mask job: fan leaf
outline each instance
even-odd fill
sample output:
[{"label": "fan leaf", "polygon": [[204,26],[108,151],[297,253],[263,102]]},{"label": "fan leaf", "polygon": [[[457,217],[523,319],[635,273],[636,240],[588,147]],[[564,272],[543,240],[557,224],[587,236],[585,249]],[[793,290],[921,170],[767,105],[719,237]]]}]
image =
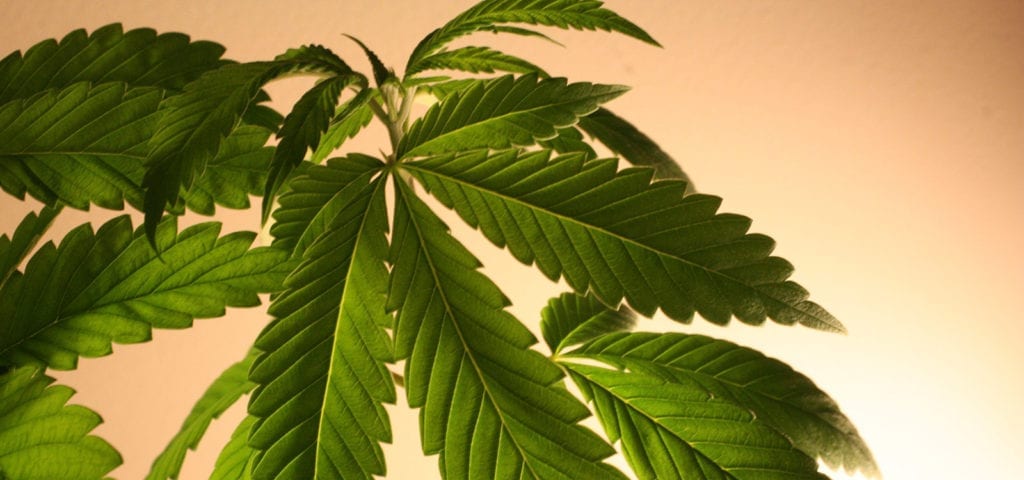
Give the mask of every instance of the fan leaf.
[{"label": "fan leaf", "polygon": [[618,172],[615,159],[586,161],[579,155],[565,155],[549,161],[550,151],[518,154],[510,151],[491,155],[485,152],[440,156],[401,165],[439,199],[498,246],[507,246],[514,257],[527,264],[535,263],[551,280],[563,276],[575,292],[592,292],[606,305],[617,306],[624,297],[635,310],[649,317],[659,308],[672,319],[688,323],[696,310],[707,320],[724,325],[733,315],[745,323],[759,324],[769,317],[782,324],[798,323],[825,330],[842,331],[842,325],[821,307],[807,300],[807,291],[787,279],[793,267],[781,258],[768,256],[775,244],[768,236],[747,233],[751,220],[733,214],[715,214],[721,199],[705,195],[683,196],[684,182],[666,180],[651,183],[652,169],[632,168]]},{"label": "fan leaf", "polygon": [[699,387],[718,399],[751,411],[758,420],[789,438],[796,447],[812,457],[819,457],[832,467],[843,467],[850,471],[860,470],[871,476],[878,476],[878,469],[870,452],[853,425],[829,396],[817,388],[812,381],[782,362],[765,356],[757,351],[725,341],[698,335],[638,333],[626,334],[617,333],[598,338],[568,355],[597,360],[618,367],[664,379],[669,382]]},{"label": "fan leaf", "polygon": [[364,89],[359,92],[350,100],[339,106],[327,130],[323,135],[318,146],[310,158],[313,163],[320,163],[332,153],[343,145],[345,141],[353,137],[369,124],[373,117],[373,111],[368,104],[375,91],[368,89]]},{"label": "fan leaf", "polygon": [[32,257],[23,271],[12,274],[0,292],[0,362],[16,365],[41,365],[57,369],[74,369],[79,356],[94,357],[111,354],[111,342],[134,343],[149,341],[151,328],[185,328],[191,326],[193,319],[223,316],[225,306],[243,307],[260,305],[257,294],[278,290],[289,267],[286,253],[274,248],[248,249],[256,235],[250,232],[238,232],[219,237],[220,223],[210,222],[197,225],[177,233],[176,221],[162,222],[155,241],[163,253],[160,259],[139,232],[133,232],[129,217],[123,216],[105,223],[94,234],[89,224],[81,225],[65,236],[59,247],[51,243],[44,244]]},{"label": "fan leaf", "polygon": [[222,414],[243,396],[251,391],[256,385],[247,380],[248,371],[256,357],[256,352],[250,352],[244,359],[230,366],[209,386],[188,415],[179,431],[155,460],[146,479],[151,480],[177,479],[188,450],[195,450],[211,422]]},{"label": "fan leaf", "polygon": [[652,167],[655,171],[655,178],[679,179],[688,183],[687,193],[693,193],[692,184],[689,178],[679,165],[652,140],[630,123],[605,108],[600,108],[586,117],[581,118],[578,126],[583,130],[606,146],[614,153],[635,165]]},{"label": "fan leaf", "polygon": [[563,363],[582,392],[593,404],[605,430],[612,441],[621,441],[624,456],[640,479],[678,480],[689,479],[760,480],[828,479],[817,471],[817,462],[792,446],[785,437],[759,422],[746,410],[713,398],[700,387],[673,383],[637,372],[616,371],[570,363]]},{"label": "fan leaf", "polygon": [[486,47],[470,46],[447,51],[441,51],[428,56],[418,63],[418,70],[406,73],[411,74],[426,70],[455,70],[473,73],[493,73],[497,71],[516,73],[535,73],[542,77],[550,77],[545,71],[529,61]]},{"label": "fan leaf", "polygon": [[397,152],[400,157],[411,157],[449,152],[458,152],[478,148],[498,149],[535,144],[537,140],[551,139],[557,136],[557,129],[574,125],[580,117],[593,112],[599,105],[624,93],[628,88],[621,86],[580,83],[569,84],[562,78],[539,80],[534,73],[517,78],[506,76],[479,83],[445,98],[414,123],[401,141]]},{"label": "fan leaf", "polygon": [[[196,179],[191,188],[182,194],[186,207],[190,210],[207,216],[215,213],[215,204],[234,209],[250,208],[250,195],[258,195],[263,192],[271,160],[274,154],[274,148],[265,146],[271,132],[265,128],[247,125],[241,125],[221,142],[217,155],[210,161],[204,174]],[[141,173],[137,178],[141,184]]]},{"label": "fan leaf", "polygon": [[259,418],[250,437],[250,445],[260,450],[254,460],[253,479],[308,479],[369,478],[386,473],[380,442],[391,442],[390,422],[382,404],[396,401],[391,375],[383,363],[392,359],[391,342],[385,330],[392,322],[384,307],[388,276],[384,261],[387,251],[387,216],[384,195],[385,175],[379,175],[380,161],[346,183],[335,182],[340,171],[344,177],[347,159],[334,159],[325,166],[311,166],[306,176],[295,178],[282,202],[291,206],[289,197],[302,199],[310,191],[316,196],[321,185],[334,185],[341,188],[336,194],[345,202],[320,204],[319,220],[308,229],[310,241],[298,251],[303,260],[286,281],[286,290],[274,299],[269,311],[276,318],[261,334],[255,345],[265,353],[256,360],[249,377],[259,384],[250,401],[249,413]]},{"label": "fan leaf", "polygon": [[477,271],[480,263],[447,233],[447,227],[413,194],[405,183],[396,179],[396,206],[390,259],[393,266],[388,304],[397,311],[395,338],[397,359],[406,359],[405,378],[408,404],[420,409],[421,437],[425,454],[440,454],[440,469],[445,479],[510,478],[577,479],[624,478],[617,470],[601,462],[615,451],[607,443],[576,423],[589,416],[589,412],[559,384],[563,375],[553,363],[530,348],[536,341],[531,333],[504,309],[508,301],[495,285]]},{"label": "fan leaf", "polygon": [[61,210],[59,206],[55,208],[43,207],[38,214],[33,212],[26,215],[19,224],[14,233],[10,238],[5,234],[0,236],[0,290],[10,275],[16,271],[26,257],[35,247],[42,236],[46,232]]},{"label": "fan leaf", "polygon": [[36,367],[20,367],[0,376],[0,478],[24,480],[93,480],[101,478],[123,462],[120,456],[106,441],[88,434],[103,420],[96,413],[81,406],[65,405],[74,392],[71,388],[60,385],[49,385],[54,381]]},{"label": "fan leaf", "polygon": [[564,293],[558,297],[551,299],[541,312],[541,328],[542,334],[550,350],[556,355],[571,346],[583,343],[606,334],[623,330],[631,330],[635,324],[635,318],[626,308],[618,311],[609,309],[603,304],[591,295],[583,296],[572,293]]},{"label": "fan leaf", "polygon": [[228,442],[222,450],[216,461],[214,469],[209,480],[251,480],[251,470],[252,462],[257,452],[248,445],[248,441],[252,428],[256,421],[256,417],[246,416],[232,434]]},{"label": "fan leaf", "polygon": [[[406,72],[422,71],[420,64],[429,56],[457,38],[478,31],[508,32],[501,24],[525,24],[550,26],[565,29],[590,30],[601,30],[621,33],[653,45],[659,44],[639,27],[602,6],[602,1],[582,0],[483,0],[439,28],[433,31],[418,44],[407,63]],[[522,30],[509,32],[522,34]]]}]

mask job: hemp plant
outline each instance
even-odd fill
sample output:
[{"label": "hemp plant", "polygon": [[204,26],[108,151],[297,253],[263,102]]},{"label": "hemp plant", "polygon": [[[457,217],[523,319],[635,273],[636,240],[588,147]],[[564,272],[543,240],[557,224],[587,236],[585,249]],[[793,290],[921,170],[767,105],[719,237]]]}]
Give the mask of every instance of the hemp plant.
[{"label": "hemp plant", "polygon": [[[122,461],[115,448],[91,433],[101,419],[91,409],[66,404],[73,391],[47,377],[46,369],[74,369],[79,358],[110,355],[112,343],[146,342],[153,328],[188,328],[194,319],[222,316],[226,307],[259,305],[258,293],[270,293],[269,321],[247,356],[214,381],[153,465],[149,479],[177,478],[188,449],[195,448],[210,422],[248,393],[248,415],[221,452],[212,479],[368,479],[388,473],[381,445],[393,439],[385,404],[396,403],[399,391],[419,414],[423,454],[436,455],[445,479],[526,478],[579,480],[627,477],[605,460],[619,451],[639,479],[823,479],[818,463],[877,475],[871,453],[832,399],[786,364],[746,347],[697,334],[634,332],[636,318],[661,314],[684,324],[698,317],[715,324],[776,322],[841,333],[845,327],[789,279],[794,267],[772,253],[773,239],[749,232],[749,218],[718,212],[720,198],[691,191],[681,170],[647,135],[603,106],[627,88],[555,78],[528,60],[485,46],[452,46],[451,41],[479,32],[550,39],[537,26],[614,32],[657,46],[644,30],[593,0],[484,0],[428,34],[413,50],[402,72],[388,66],[357,38],[373,70],[362,74],[324,46],[304,45],[266,61],[239,63],[223,59],[224,47],[178,34],[110,26],[41,43],[0,60],[0,185],[8,194],[45,203],[0,244],[0,479],[101,479]],[[570,290],[551,300],[537,318],[517,319],[507,309],[510,302],[479,269],[481,265],[422,199],[429,194],[490,241]],[[255,232],[220,233],[220,223],[210,221],[179,231],[174,217],[186,211],[212,215],[216,207],[250,208],[250,195],[262,195],[262,221],[270,223],[271,245],[252,249]],[[97,227],[82,224],[56,243],[36,244],[63,208],[87,209],[91,206],[144,211],[144,226],[134,227],[127,214]],[[319,79],[284,116],[267,106],[266,83],[295,74]],[[391,142],[379,156],[345,151],[344,143],[376,120],[386,127]],[[418,95],[437,100],[416,119],[412,105]],[[538,321],[545,349],[526,326]],[[616,157],[601,158],[592,146],[599,143]],[[600,432],[579,424],[595,414]]]}]

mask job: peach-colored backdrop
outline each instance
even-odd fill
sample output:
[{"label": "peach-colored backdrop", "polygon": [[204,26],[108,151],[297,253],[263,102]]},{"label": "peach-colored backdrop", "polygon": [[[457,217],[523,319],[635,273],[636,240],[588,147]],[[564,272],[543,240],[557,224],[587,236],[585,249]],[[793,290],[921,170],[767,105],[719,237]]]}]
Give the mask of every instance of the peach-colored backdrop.
[{"label": "peach-colored backdrop", "polygon": [[[532,40],[500,41],[503,48],[527,56],[553,73],[573,79],[632,85],[634,90],[610,106],[642,128],[678,158],[702,191],[724,196],[724,209],[754,217],[754,229],[778,239],[778,253],[797,265],[796,279],[849,327],[849,336],[830,335],[802,328],[694,325],[682,328],[660,320],[640,324],[649,329],[681,328],[716,335],[759,348],[807,373],[838,400],[873,449],[887,479],[1013,478],[1024,473],[1024,418],[1019,407],[1024,386],[1024,332],[1019,313],[1024,291],[1022,155],[1024,151],[1024,1],[868,0],[838,2],[772,1],[609,0],[607,5],[645,28],[665,46],[663,50],[607,33],[554,33],[567,49]],[[92,29],[110,22],[182,32],[226,44],[229,57],[242,61],[268,58],[300,43],[323,43],[364,69],[361,52],[340,33],[357,35],[397,68],[421,36],[472,3],[468,1],[165,1],[3,0],[0,4],[0,55],[80,27]],[[227,319],[201,321],[189,332],[157,332],[149,345],[116,347],[114,356],[81,362],[79,371],[55,375],[80,391],[73,401],[95,408],[107,421],[97,431],[124,452],[125,465],[114,473],[119,478],[140,479],[208,382],[242,354],[266,318],[258,311],[232,311]],[[516,304],[513,312],[534,326],[540,306],[559,289],[477,241],[478,235],[455,228],[475,240],[474,249]],[[391,478],[434,478],[436,460],[419,456],[415,415],[393,408],[397,442],[388,453]],[[225,438],[244,411],[236,407],[186,463],[182,479],[204,479]],[[33,205],[2,199],[3,231],[8,231]],[[303,84],[292,80],[271,89],[278,107],[286,110]],[[258,228],[256,215],[233,212],[222,216],[232,230]],[[65,213],[56,235],[87,219],[85,214]],[[378,134],[359,149],[375,153],[385,137]]]}]

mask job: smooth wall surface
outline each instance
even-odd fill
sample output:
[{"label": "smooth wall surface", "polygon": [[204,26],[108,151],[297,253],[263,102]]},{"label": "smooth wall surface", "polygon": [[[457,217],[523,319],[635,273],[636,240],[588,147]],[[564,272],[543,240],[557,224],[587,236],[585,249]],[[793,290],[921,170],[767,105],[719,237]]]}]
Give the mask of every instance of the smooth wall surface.
[{"label": "smooth wall surface", "polygon": [[[682,327],[661,319],[640,323],[643,329],[702,332],[756,347],[806,373],[837,399],[871,446],[887,479],[1014,478],[1024,474],[1021,402],[1024,391],[1024,332],[1019,313],[1024,291],[1024,189],[1024,2],[871,0],[838,2],[770,1],[607,0],[607,5],[645,28],[664,45],[663,50],[608,33],[551,32],[566,48],[539,41],[481,36],[474,38],[527,57],[554,74],[580,80],[631,85],[634,90],[608,106],[638,125],[680,161],[702,192],[724,196],[723,210],[752,216],[754,228],[778,240],[777,253],[796,264],[795,279],[848,326],[847,337],[773,325],[758,328],[737,324],[724,329],[701,322]],[[189,34],[225,44],[228,57],[243,61],[265,59],[302,43],[323,43],[366,72],[362,54],[342,33],[355,34],[398,70],[420,37],[470,5],[471,1],[154,1],[0,0],[0,55],[82,27],[91,30],[111,22]],[[200,321],[188,332],[155,332],[153,343],[118,347],[111,357],[81,361],[79,371],[55,375],[80,391],[73,400],[97,410],[107,422],[96,431],[122,450],[126,464],[113,474],[124,479],[141,478],[209,381],[243,353],[266,319],[260,311],[231,311],[226,319]],[[515,304],[514,313],[534,327],[542,304],[562,289],[512,261],[448,218],[456,232],[474,240],[473,248]],[[396,446],[388,451],[390,478],[432,478],[437,459],[420,457],[415,416],[400,403],[394,411]],[[236,407],[186,463],[183,479],[205,479],[222,443],[244,411]],[[33,205],[7,198],[1,202],[3,231],[8,232]],[[290,80],[271,89],[278,109],[288,109],[305,82]],[[226,230],[258,229],[257,214],[226,212]],[[356,147],[371,154],[386,147],[386,137],[377,132]],[[60,235],[89,216],[67,212],[53,234]]]}]

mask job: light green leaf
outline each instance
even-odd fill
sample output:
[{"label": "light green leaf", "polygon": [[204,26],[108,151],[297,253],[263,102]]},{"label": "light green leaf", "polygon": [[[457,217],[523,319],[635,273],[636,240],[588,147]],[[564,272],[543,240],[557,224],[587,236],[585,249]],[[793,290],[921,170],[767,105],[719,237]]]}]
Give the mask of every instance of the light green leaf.
[{"label": "light green leaf", "polygon": [[280,141],[275,150],[263,196],[263,208],[262,217],[265,222],[269,217],[276,194],[296,166],[302,162],[308,150],[317,148],[321,137],[328,129],[330,121],[341,94],[346,87],[355,83],[361,78],[356,75],[342,75],[328,78],[318,83],[302,95],[292,110],[285,118],[281,129],[277,135]]},{"label": "light green leaf", "polygon": [[604,108],[600,108],[586,117],[580,119],[579,127],[608,147],[613,152],[634,165],[649,166],[655,169],[655,177],[677,179],[687,182],[687,193],[693,193],[692,182],[679,165],[652,140],[627,121]]},{"label": "light green leaf", "polygon": [[251,480],[251,467],[257,451],[248,446],[248,439],[253,426],[256,422],[256,417],[248,416],[242,420],[217,458],[214,470],[211,474],[210,480]]},{"label": "light green leaf", "polygon": [[557,137],[551,139],[537,142],[543,148],[550,149],[558,153],[580,153],[588,160],[597,158],[597,154],[594,150],[583,138],[582,134],[574,127],[559,129]]},{"label": "light green leaf", "polygon": [[759,422],[746,410],[716,399],[697,386],[674,383],[634,371],[623,372],[570,363],[563,363],[580,389],[594,406],[607,434],[613,442],[621,441],[623,452],[639,479],[671,480],[676,479],[771,480],[828,479],[818,472],[816,461],[792,446],[785,437]]},{"label": "light green leaf", "polygon": [[635,324],[635,317],[627,309],[611,310],[591,295],[583,296],[573,293],[564,293],[558,297],[551,299],[541,312],[541,329],[543,337],[552,353],[557,355],[567,348],[606,334],[623,330],[631,330]]},{"label": "light green leaf", "polygon": [[50,386],[53,380],[43,374],[42,370],[34,367],[21,367],[0,376],[0,478],[23,480],[95,480],[101,478],[123,462],[120,456],[106,441],[88,434],[103,420],[96,413],[84,407],[66,404],[74,392],[71,388],[60,385]]},{"label": "light green leaf", "polygon": [[557,129],[574,125],[579,118],[596,110],[599,105],[626,92],[627,87],[581,83],[567,84],[563,78],[538,80],[537,75],[529,74],[518,78],[506,76],[479,83],[445,98],[414,123],[400,143],[397,153],[401,158],[482,148],[498,149],[531,145],[537,141],[557,137]]},{"label": "light green leaf", "polygon": [[38,214],[31,212],[24,217],[10,238],[6,234],[0,235],[0,289],[9,276],[16,271],[30,251],[35,247],[42,236],[48,229],[61,210],[59,206],[55,208],[43,207]]},{"label": "light green leaf", "polygon": [[704,389],[714,397],[752,412],[759,422],[769,426],[789,438],[796,447],[812,457],[819,457],[834,468],[843,467],[850,471],[860,470],[871,476],[878,476],[878,469],[870,452],[853,425],[829,396],[817,388],[812,381],[782,362],[765,356],[757,351],[728,342],[698,335],[634,333],[606,335],[567,355],[592,359],[675,383]]},{"label": "light green leaf", "polygon": [[433,31],[418,44],[407,63],[406,72],[422,70],[420,63],[426,58],[460,36],[483,30],[498,32],[518,33],[497,26],[504,24],[525,24],[551,26],[566,29],[613,31],[627,35],[653,45],[659,44],[639,27],[602,6],[602,2],[589,0],[484,0],[459,15],[440,28]]},{"label": "light green leaf", "polygon": [[485,152],[440,156],[402,165],[445,205],[455,209],[471,226],[478,227],[497,246],[507,246],[514,257],[527,264],[535,263],[551,280],[562,276],[577,293],[591,291],[606,305],[617,306],[624,297],[635,310],[650,317],[659,307],[670,318],[688,323],[696,310],[709,321],[725,325],[733,315],[745,323],[760,324],[768,317],[782,324],[799,323],[824,330],[843,331],[842,325],[821,307],[807,300],[807,291],[788,280],[793,267],[783,259],[770,256],[775,242],[767,236],[747,233],[751,220],[735,214],[715,214],[722,200],[708,195],[683,196],[684,182],[668,180],[651,183],[653,171],[647,168],[632,168],[618,172],[616,159],[586,161],[579,155],[566,155],[549,161],[549,151],[518,154],[512,151],[489,155]]},{"label": "light green leaf", "polygon": [[448,480],[488,478],[595,479],[625,478],[618,471],[601,461],[615,451],[596,435],[576,423],[589,416],[589,412],[561,386],[562,374],[551,361],[529,348],[537,341],[529,331],[504,309],[509,302],[493,283],[477,271],[480,263],[460,244],[448,235],[447,227],[418,200],[403,181],[396,180],[396,203],[390,260],[393,266],[388,303],[397,313],[395,332],[396,356],[405,360],[405,384],[409,406],[420,409],[421,438],[425,454],[440,454],[440,472]]},{"label": "light green leaf", "polygon": [[251,351],[243,360],[232,365],[221,374],[205,391],[184,421],[179,431],[155,460],[146,479],[151,480],[177,479],[188,450],[195,450],[211,422],[222,414],[244,395],[249,393],[256,385],[248,380],[248,372],[257,354]]},{"label": "light green leaf", "polygon": [[320,163],[324,160],[333,152],[342,146],[344,142],[353,137],[369,124],[373,117],[373,113],[368,104],[373,95],[374,91],[369,89],[364,89],[359,92],[350,100],[339,106],[326,132],[322,137],[318,146],[311,157],[311,162]]},{"label": "light green leaf", "polygon": [[385,175],[376,175],[383,165],[379,164],[342,186],[334,181],[339,171],[346,177],[346,159],[332,159],[326,167],[312,166],[305,177],[295,178],[286,197],[301,198],[308,192],[318,196],[321,185],[339,185],[338,197],[347,201],[323,205],[316,222],[306,231],[312,240],[301,249],[302,261],[286,281],[287,289],[275,298],[269,310],[275,319],[256,340],[256,347],[263,351],[251,370],[250,378],[259,384],[250,401],[249,413],[259,418],[252,431],[249,444],[260,451],[254,460],[253,479],[314,479],[367,478],[387,473],[380,443],[392,441],[390,423],[383,404],[396,401],[391,374],[383,363],[392,359],[390,339],[384,329],[392,323],[384,308],[387,284],[387,270],[384,261],[387,251],[387,214],[384,195]]},{"label": "light green leaf", "polygon": [[425,70],[456,70],[474,73],[492,73],[496,71],[502,71],[516,73],[535,73],[542,77],[549,76],[544,70],[532,63],[520,58],[486,47],[471,46],[450,50],[443,50],[422,59],[417,65],[417,70],[407,72],[407,76]]},{"label": "light green leaf", "polygon": [[200,224],[176,233],[176,221],[162,222],[155,238],[163,256],[159,259],[140,232],[133,232],[129,217],[122,216],[108,222],[93,233],[90,224],[81,225],[65,236],[59,247],[46,243],[32,256],[23,272],[14,272],[0,291],[0,362],[16,365],[43,365],[57,369],[74,369],[79,356],[94,357],[111,354],[111,342],[132,343],[149,341],[151,328],[185,328],[191,326],[193,319],[223,316],[225,306],[241,307],[259,305],[258,293],[277,291],[289,267],[286,252],[270,248],[248,249],[256,235],[250,232],[238,232],[219,237],[220,224],[213,222]]},{"label": "light green leaf", "polygon": [[108,82],[123,82],[133,87],[149,86],[178,91],[187,83],[197,78],[204,72],[221,66],[226,62],[220,58],[225,49],[216,43],[205,41],[191,42],[188,36],[178,33],[166,33],[158,35],[152,29],[138,29],[124,32],[120,24],[110,24],[95,30],[90,36],[82,29],[73,31],[58,42],[51,39],[38,43],[22,54],[16,51],[0,61],[0,105],[15,99],[25,99],[49,89],[62,89],[81,82],[97,84]]}]

